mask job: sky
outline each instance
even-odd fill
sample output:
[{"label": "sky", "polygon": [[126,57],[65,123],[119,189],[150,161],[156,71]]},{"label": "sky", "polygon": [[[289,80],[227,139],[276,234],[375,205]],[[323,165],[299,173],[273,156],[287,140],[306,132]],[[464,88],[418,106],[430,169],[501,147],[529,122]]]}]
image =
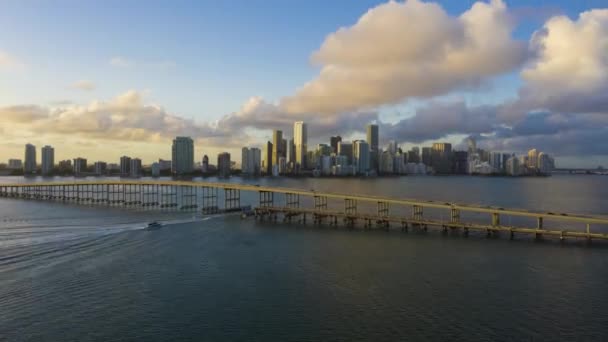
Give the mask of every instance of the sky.
[{"label": "sky", "polygon": [[54,146],[57,160],[79,157],[113,162],[123,155],[143,158],[145,165],[159,158],[170,158],[171,140],[180,134],[194,137],[197,161],[206,153],[213,159],[218,152],[227,151],[238,161],[241,146],[262,146],[271,136],[272,129],[281,129],[291,138],[294,120],[309,122],[309,145],[328,142],[331,135],[339,134],[348,139],[364,138],[365,124],[378,123],[382,144],[395,139],[405,148],[441,140],[459,145],[466,136],[476,136],[479,146],[496,151],[520,153],[535,147],[555,156],[559,167],[608,165],[608,27],[606,1],[378,1],[267,1],[64,1],[5,0],[0,3],[0,159],[23,158],[25,143]]}]

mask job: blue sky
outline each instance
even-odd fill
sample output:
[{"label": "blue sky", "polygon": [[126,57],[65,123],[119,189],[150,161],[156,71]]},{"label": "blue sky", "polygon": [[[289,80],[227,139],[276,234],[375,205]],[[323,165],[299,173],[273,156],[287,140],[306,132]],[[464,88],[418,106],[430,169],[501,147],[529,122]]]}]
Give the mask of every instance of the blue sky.
[{"label": "blue sky", "polygon": [[[378,1],[274,1],[103,1],[5,1],[0,4],[0,50],[19,60],[20,68],[0,72],[0,107],[24,105],[52,106],[63,103],[87,104],[94,100],[107,100],[134,88],[145,95],[145,102],[162,105],[169,112],[178,116],[199,121],[212,121],[237,110],[252,96],[260,96],[270,103],[291,95],[306,83],[316,78],[322,67],[311,63],[311,54],[319,49],[327,36],[340,28],[354,25],[365,12],[384,2]],[[542,27],[549,17],[563,13],[575,21],[581,11],[605,7],[606,1],[506,1],[509,10],[518,21],[512,38],[527,43],[534,31]],[[488,77],[484,89],[472,91],[459,89],[445,93],[439,99],[462,98],[470,105],[496,104],[515,97],[521,85],[520,69]],[[413,115],[417,107],[426,105],[427,98],[420,101],[415,99],[380,107],[381,117],[391,122]],[[437,1],[449,14],[457,17],[470,8],[475,1]],[[85,79],[95,85],[91,92],[73,88],[74,83]],[[128,67],[113,66],[109,61],[119,57]]]},{"label": "blue sky", "polygon": [[[97,86],[96,97],[109,98],[129,89],[147,89],[151,99],[187,117],[215,118],[238,109],[243,102],[253,94],[272,100],[287,95],[315,76],[319,69],[309,62],[309,55],[318,48],[326,36],[340,27],[354,24],[361,15],[382,1],[145,1],[9,1],[0,4],[0,39],[2,49],[22,58],[28,66],[27,73],[12,76],[9,87],[3,88],[0,100],[3,104],[44,103],[66,100],[88,102],[93,94],[67,89],[73,82],[83,79],[92,80]],[[515,35],[525,41],[542,23],[542,11],[561,11],[573,17],[586,8],[600,7],[602,1],[507,1],[510,7],[527,9],[537,7],[541,13],[536,18],[528,12]],[[457,15],[469,8],[474,1],[438,1],[449,13]],[[108,60],[118,56],[142,65],[134,68],[112,68]],[[510,91],[516,87],[517,78],[507,77],[497,87]],[[155,64],[175,64],[164,67]]]}]

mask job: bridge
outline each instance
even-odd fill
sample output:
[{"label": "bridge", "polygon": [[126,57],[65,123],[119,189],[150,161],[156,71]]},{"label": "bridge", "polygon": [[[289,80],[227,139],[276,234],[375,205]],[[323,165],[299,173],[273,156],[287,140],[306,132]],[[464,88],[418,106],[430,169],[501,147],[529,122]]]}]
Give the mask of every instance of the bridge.
[{"label": "bridge", "polygon": [[203,215],[242,210],[242,202],[253,204],[256,219],[277,221],[281,217],[283,221],[305,223],[309,220],[316,224],[335,226],[342,225],[349,228],[362,227],[366,229],[389,229],[396,226],[405,232],[410,228],[427,231],[429,227],[445,231],[459,231],[466,236],[471,231],[481,231],[490,236],[505,233],[512,239],[518,234],[532,235],[537,238],[545,236],[554,236],[560,239],[573,238],[608,240],[608,217],[580,215],[569,213],[539,212],[516,209],[409,199],[390,198],[378,196],[342,194],[311,190],[265,186],[247,184],[186,181],[80,181],[76,182],[49,182],[0,184],[0,197],[9,198],[131,208],[142,210],[166,210],[201,211]]}]

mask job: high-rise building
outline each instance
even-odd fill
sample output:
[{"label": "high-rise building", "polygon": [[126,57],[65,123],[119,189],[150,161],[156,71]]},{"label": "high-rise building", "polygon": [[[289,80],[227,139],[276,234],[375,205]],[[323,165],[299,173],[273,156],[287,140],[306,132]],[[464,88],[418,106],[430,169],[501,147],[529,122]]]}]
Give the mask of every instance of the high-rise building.
[{"label": "high-rise building", "polygon": [[107,163],[102,161],[98,161],[94,163],[94,171],[97,176],[99,176],[105,174],[107,171]]},{"label": "high-rise building", "polygon": [[379,170],[380,174],[393,174],[395,170],[394,169],[394,154],[389,151],[384,151],[380,156]]},{"label": "high-rise building", "polygon": [[332,153],[336,153],[337,155],[338,149],[338,143],[342,141],[342,137],[338,135],[336,136],[331,136],[330,139],[330,146],[332,149]]},{"label": "high-rise building", "polygon": [[366,141],[362,140],[357,140],[353,142],[353,164],[355,167],[358,174],[364,174],[368,172],[370,168],[370,146]]},{"label": "high-rise building", "polygon": [[435,172],[443,174],[452,173],[452,147],[450,143],[433,143],[432,147],[431,164]]},{"label": "high-rise building", "polygon": [[129,176],[132,177],[138,177],[141,175],[142,163],[141,159],[137,158],[134,158],[130,160],[130,171]]},{"label": "high-rise building", "polygon": [[189,137],[177,137],[173,140],[172,149],[172,173],[178,175],[189,174],[193,172],[194,168],[194,145],[193,140]]},{"label": "high-rise building", "polygon": [[253,148],[242,147],[242,153],[241,172],[246,175],[255,176],[259,176],[261,171],[261,152],[259,148],[251,147]]},{"label": "high-rise building", "polygon": [[536,149],[532,149],[528,151],[528,162],[527,166],[529,169],[534,170],[538,169],[538,152]]},{"label": "high-rise building", "polygon": [[330,137],[330,144],[333,153],[337,153],[338,151],[338,143],[343,140],[342,139],[341,136],[334,136]]},{"label": "high-rise building", "polygon": [[159,177],[160,175],[160,164],[157,162],[153,162],[151,166],[151,171],[152,177]]},{"label": "high-rise building", "polygon": [[500,173],[502,169],[502,163],[501,165],[502,158],[502,154],[498,152],[490,152],[489,163],[495,173]]},{"label": "high-rise building", "polygon": [[273,148],[273,143],[269,141],[268,141],[265,147],[264,156],[264,168],[266,175],[272,175],[273,165],[273,161],[272,163],[274,149]]},{"label": "high-rise building", "polygon": [[35,146],[31,144],[27,144],[25,147],[25,154],[24,173],[28,174],[32,174],[36,172],[37,165],[36,162],[36,148]]},{"label": "high-rise building", "polygon": [[273,131],[273,135],[272,148],[273,146],[272,155],[272,164],[274,165],[278,165],[278,161],[281,156],[284,156],[284,152],[286,152],[282,150],[283,142],[282,144],[283,138],[283,132],[280,130],[275,130]]},{"label": "high-rise building", "polygon": [[58,168],[60,172],[64,172],[73,171],[72,162],[71,160],[63,160],[58,163]]},{"label": "high-rise building", "polygon": [[467,174],[468,172],[468,152],[466,151],[455,151],[454,154],[454,173],[459,174]]},{"label": "high-rise building", "polygon": [[370,148],[370,168],[374,170],[378,169],[379,153],[379,130],[378,125],[374,124],[369,124],[367,127],[367,142]]},{"label": "high-rise building", "polygon": [[287,162],[295,164],[296,162],[296,156],[295,143],[293,138],[289,140],[287,147]]},{"label": "high-rise building", "polygon": [[538,171],[542,174],[546,174],[550,173],[553,169],[553,161],[551,157],[547,154],[541,151],[538,155]]},{"label": "high-rise building", "polygon": [[474,137],[468,137],[466,140],[468,150],[467,150],[469,155],[473,155],[473,154],[477,153],[477,149],[476,140],[475,141]]},{"label": "high-rise building", "polygon": [[78,157],[73,160],[73,171],[75,175],[79,175],[86,172],[87,170],[87,159],[85,158]]},{"label": "high-rise building", "polygon": [[300,165],[301,170],[307,168],[306,158],[308,150],[307,147],[307,138],[308,134],[307,129],[307,124],[301,121],[299,121],[294,123],[294,140],[296,155],[296,164]]},{"label": "high-rise building", "polygon": [[516,176],[521,174],[520,165],[520,160],[514,155],[513,155],[507,160],[506,165],[506,172],[507,174],[512,176]]},{"label": "high-rise building", "polygon": [[120,172],[121,176],[126,176],[130,175],[131,158],[127,156],[122,156],[120,159]]},{"label": "high-rise building", "polygon": [[398,145],[396,141],[392,140],[388,143],[387,150],[391,155],[395,155],[398,151],[399,146]]},{"label": "high-rise building", "polygon": [[202,160],[201,169],[202,173],[207,173],[210,171],[209,168],[209,159],[207,155],[204,155]]},{"label": "high-rise building", "polygon": [[367,127],[367,143],[369,144],[370,150],[371,151],[378,151],[379,143],[379,132],[378,125],[374,124],[369,124]]},{"label": "high-rise building", "polygon": [[48,175],[52,173],[54,168],[55,163],[54,162],[54,148],[50,146],[47,145],[42,148],[41,153],[42,160],[41,161],[41,169],[43,175]]},{"label": "high-rise building", "polygon": [[218,163],[217,161],[218,175],[221,177],[229,177],[231,173],[231,165],[230,154],[226,152],[221,152],[223,153],[218,154]]},{"label": "high-rise building", "polygon": [[341,155],[346,157],[347,159],[348,165],[353,165],[353,143],[348,142],[344,141],[340,141],[339,143],[338,141],[338,155]]},{"label": "high-rise building", "polygon": [[432,150],[430,147],[423,147],[422,150],[421,159],[423,164],[424,164],[427,166],[431,166]]}]

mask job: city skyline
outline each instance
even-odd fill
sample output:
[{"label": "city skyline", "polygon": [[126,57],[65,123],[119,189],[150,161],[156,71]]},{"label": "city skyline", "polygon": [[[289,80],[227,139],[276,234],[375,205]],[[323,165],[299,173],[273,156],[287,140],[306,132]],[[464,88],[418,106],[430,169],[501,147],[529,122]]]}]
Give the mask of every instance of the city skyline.
[{"label": "city skyline", "polygon": [[[295,121],[307,122],[308,146],[329,142],[327,137],[338,134],[347,141],[366,139],[366,124],[377,124],[381,132],[379,146],[394,140],[408,150],[413,146],[428,146],[437,140],[461,147],[466,136],[476,136],[481,147],[494,151],[523,153],[534,146],[557,157],[563,167],[608,165],[606,92],[608,88],[608,41],[608,11],[602,1],[556,2],[552,5],[530,5],[517,1],[455,2],[441,1],[435,3],[410,0],[395,2],[368,1],[327,3],[314,1],[287,6],[278,2],[253,2],[237,6],[226,4],[209,10],[208,4],[184,2],[168,8],[153,3],[143,8],[117,2],[110,6],[56,2],[54,6],[11,1],[4,4],[0,35],[0,86],[1,160],[22,159],[24,144],[53,145],[55,162],[84,154],[91,160],[116,160],[125,153],[147,160],[171,159],[171,151],[165,147],[176,136],[192,136],[197,160],[226,150],[238,161],[242,145],[264,149],[265,141],[272,141],[272,129],[282,130],[289,139]],[[96,34],[94,38],[48,19],[39,19],[43,12],[44,18],[69,16],[91,28],[90,32],[107,33],[111,40]],[[140,27],[132,28],[128,19],[140,14],[157,20],[142,21]],[[300,16],[293,23],[270,19],[295,12]],[[176,37],[201,44],[196,49],[173,43]],[[160,18],[172,29],[162,32],[155,26]],[[230,28],[218,29],[225,20],[238,18]],[[190,25],[190,30],[170,23],[172,19]],[[71,46],[80,46],[79,52],[67,54]],[[196,21],[190,13],[210,18]],[[415,32],[425,29],[424,39]]]}]

